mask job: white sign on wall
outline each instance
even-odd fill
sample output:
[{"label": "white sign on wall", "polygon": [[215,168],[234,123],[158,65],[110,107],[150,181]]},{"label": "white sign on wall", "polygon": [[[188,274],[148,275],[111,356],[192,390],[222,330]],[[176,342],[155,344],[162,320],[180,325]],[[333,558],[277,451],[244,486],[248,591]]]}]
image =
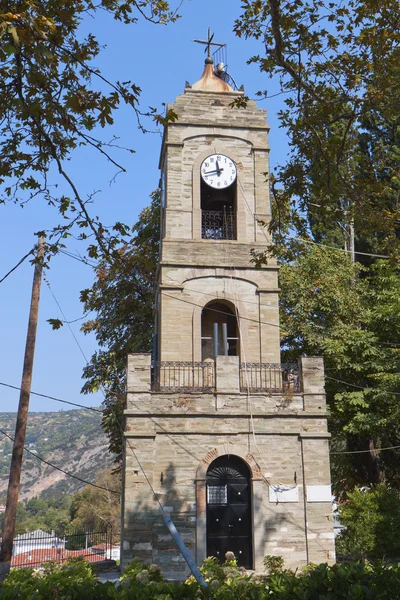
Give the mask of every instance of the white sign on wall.
[{"label": "white sign on wall", "polygon": [[331,502],[332,498],[331,485],[306,485],[307,495],[307,502]]},{"label": "white sign on wall", "polygon": [[298,489],[297,485],[269,485],[269,501],[276,503],[298,502]]}]

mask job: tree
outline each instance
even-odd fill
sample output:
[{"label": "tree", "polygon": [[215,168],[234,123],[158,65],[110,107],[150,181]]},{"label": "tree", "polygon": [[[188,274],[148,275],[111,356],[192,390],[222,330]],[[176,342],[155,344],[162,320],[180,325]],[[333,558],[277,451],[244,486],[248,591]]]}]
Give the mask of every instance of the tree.
[{"label": "tree", "polygon": [[113,535],[118,537],[120,532],[120,504],[121,478],[119,474],[113,473],[106,469],[98,473],[95,480],[95,484],[105,489],[101,489],[91,486],[86,486],[83,491],[75,494],[70,508],[71,526],[81,530],[102,531],[107,526],[112,526]]},{"label": "tree", "polygon": [[[77,228],[81,240],[90,237],[89,256],[104,256],[118,258],[118,254],[112,255],[115,245],[119,246],[121,237],[127,232],[121,222],[108,229],[97,218],[90,215],[88,205],[91,199],[84,198],[68,172],[66,161],[79,146],[87,146],[95,149],[115,166],[117,172],[125,169],[111,155],[116,140],[105,142],[100,131],[113,124],[115,112],[122,102],[129,105],[138,119],[139,128],[145,129],[141,119],[147,115],[162,124],[175,116],[171,113],[161,117],[154,108],[143,114],[138,105],[141,89],[130,81],[109,81],[92,65],[101,48],[93,33],[82,39],[80,29],[83,19],[88,15],[95,16],[100,11],[108,13],[110,17],[131,26],[141,18],[161,25],[179,17],[166,0],[101,0],[97,3],[91,1],[57,0],[0,0],[0,153],[2,157],[0,168],[0,203],[13,202],[22,203],[40,197],[59,211],[61,222],[50,232],[48,250],[57,251],[59,243]],[[57,185],[61,178],[67,186],[70,195],[57,195]]]},{"label": "tree", "polygon": [[[284,340],[290,350],[323,354],[331,376],[348,384],[328,380],[328,396],[332,409],[331,429],[335,432],[336,450],[371,450],[369,454],[334,460],[340,467],[335,479],[342,490],[355,482],[379,482],[384,475],[396,478],[387,453],[379,461],[374,444],[394,445],[399,436],[395,423],[397,414],[396,395],[398,388],[394,331],[398,331],[398,305],[390,293],[398,293],[399,277],[396,270],[400,247],[399,224],[400,120],[399,102],[400,78],[398,36],[399,4],[391,0],[338,2],[270,0],[244,0],[242,13],[235,23],[236,35],[261,39],[266,53],[251,58],[249,62],[257,63],[262,73],[278,82],[285,103],[278,117],[288,134],[290,151],[286,164],[278,166],[270,182],[273,199],[271,229],[274,242],[270,249],[284,263],[282,277],[289,276],[289,285],[299,285],[292,297],[282,297],[284,316],[289,334]],[[376,257],[356,254],[357,259],[370,268],[367,272],[356,267],[352,275],[337,251],[332,262],[324,254],[318,257],[304,246],[303,240],[350,250],[355,239],[355,251],[394,256],[394,267],[373,266]],[[259,263],[267,260],[267,254],[255,258]],[[260,91],[259,97],[268,97],[268,91]],[[388,326],[381,328],[382,318]],[[380,468],[385,462],[385,474]],[[392,20],[387,28],[389,13]]]},{"label": "tree", "polygon": [[[249,62],[257,63],[262,73],[279,82],[285,105],[279,114],[281,124],[288,132],[290,151],[287,163],[278,167],[271,183],[274,199],[274,218],[271,225],[276,241],[287,241],[287,234],[294,229],[302,236],[312,233],[320,239],[335,236],[349,238],[353,226],[362,246],[378,253],[398,253],[399,245],[398,233],[400,183],[399,118],[400,77],[398,35],[400,8],[396,0],[351,0],[345,3],[337,1],[244,0],[242,13],[235,23],[236,35],[261,39],[264,45],[265,54],[252,57]],[[267,90],[259,96],[269,97]]]},{"label": "tree", "polygon": [[400,332],[400,278],[396,269],[387,261],[379,261],[368,270],[357,263],[353,264],[345,254],[328,248],[304,245],[302,253],[294,260],[282,263],[280,272],[282,345],[284,359],[296,360],[301,353],[323,356],[327,373],[326,385],[328,402],[331,410],[330,429],[333,435],[332,451],[364,451],[360,454],[332,457],[335,491],[339,495],[358,484],[378,483],[383,477],[400,488],[400,481],[394,466],[398,460],[397,450],[385,451],[379,459],[373,449],[400,444],[398,391],[400,387],[399,361],[400,350],[397,344]]},{"label": "tree", "polygon": [[90,363],[84,369],[85,384],[83,388],[84,394],[102,389],[104,394],[104,405],[102,425],[110,440],[110,451],[115,453],[117,462],[121,461],[123,410],[125,403],[125,373],[127,354],[131,352],[147,352],[151,350],[152,344],[155,298],[155,279],[158,260],[160,233],[160,195],[158,190],[151,195],[151,204],[142,211],[137,222],[132,229],[132,238],[118,249],[119,260],[109,264],[107,260],[102,261],[96,271],[96,280],[92,287],[81,292],[81,297],[85,312],[94,311],[96,315],[95,319],[86,321],[82,328],[85,333],[94,333],[101,349],[91,357]]},{"label": "tree", "polygon": [[346,501],[339,506],[339,519],[345,529],[340,535],[338,541],[338,553],[343,554],[348,554],[360,557],[366,555],[371,558],[387,558],[393,556],[397,558],[400,550],[400,501],[397,490],[389,489],[384,483],[372,488],[357,489],[349,493]]}]

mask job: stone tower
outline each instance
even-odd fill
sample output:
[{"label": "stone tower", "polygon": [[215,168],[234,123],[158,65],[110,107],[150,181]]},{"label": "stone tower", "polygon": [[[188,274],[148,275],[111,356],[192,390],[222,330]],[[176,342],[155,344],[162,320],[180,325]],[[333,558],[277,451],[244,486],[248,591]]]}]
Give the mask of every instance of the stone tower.
[{"label": "stone tower", "polygon": [[159,565],[167,577],[184,578],[189,570],[165,527],[158,502],[172,519],[197,564],[211,554],[223,560],[226,551],[233,551],[241,564],[248,569],[263,570],[263,559],[266,554],[283,556],[288,567],[334,560],[327,422],[323,362],[318,358],[301,358],[298,364],[280,364],[277,264],[272,258],[259,270],[251,263],[252,250],[263,251],[269,242],[267,230],[261,223],[270,220],[270,203],[267,179],[269,150],[266,113],[250,100],[244,108],[233,107],[232,103],[243,96],[215,74],[212,60],[207,58],[203,76],[170,105],[179,118],[165,127],[160,162],[162,188],[161,249],[157,288],[156,341],[154,354],[133,354],[128,356],[124,475],[122,561],[124,566],[135,556]]}]

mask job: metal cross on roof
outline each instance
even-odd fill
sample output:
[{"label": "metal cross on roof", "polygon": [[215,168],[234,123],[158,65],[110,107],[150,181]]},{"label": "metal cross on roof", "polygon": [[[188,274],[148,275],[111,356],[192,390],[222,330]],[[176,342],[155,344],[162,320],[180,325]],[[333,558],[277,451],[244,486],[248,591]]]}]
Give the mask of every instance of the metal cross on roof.
[{"label": "metal cross on roof", "polygon": [[197,39],[193,40],[194,42],[204,44],[206,45],[205,52],[207,52],[208,56],[208,58],[212,58],[211,55],[211,46],[225,47],[225,44],[214,42],[212,41],[214,37],[214,33],[211,34],[211,30],[212,29],[208,28],[208,40],[201,40]]}]

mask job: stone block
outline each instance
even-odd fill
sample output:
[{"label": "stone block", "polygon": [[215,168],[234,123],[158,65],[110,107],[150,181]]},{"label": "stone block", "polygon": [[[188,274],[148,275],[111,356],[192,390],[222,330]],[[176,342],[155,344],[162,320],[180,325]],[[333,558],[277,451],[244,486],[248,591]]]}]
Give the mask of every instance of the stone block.
[{"label": "stone block", "polygon": [[228,393],[239,393],[239,357],[235,356],[216,356],[216,389],[217,393],[225,392]]},{"label": "stone block", "polygon": [[148,392],[151,388],[151,353],[146,353],[144,354],[129,354],[127,360],[127,392]]}]

